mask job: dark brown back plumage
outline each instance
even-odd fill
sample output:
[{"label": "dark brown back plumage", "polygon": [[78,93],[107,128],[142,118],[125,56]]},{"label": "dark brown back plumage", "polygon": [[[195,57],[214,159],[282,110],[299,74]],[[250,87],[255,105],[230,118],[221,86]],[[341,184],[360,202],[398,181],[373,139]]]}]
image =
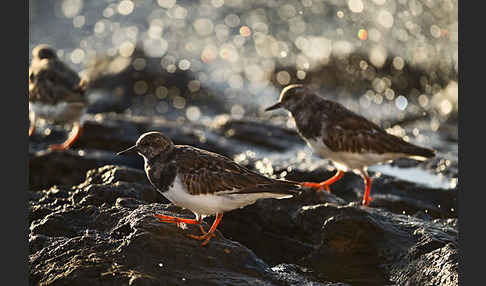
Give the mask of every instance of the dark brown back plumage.
[{"label": "dark brown back plumage", "polygon": [[215,153],[189,146],[180,145],[176,145],[174,157],[178,175],[190,194],[196,195],[209,193],[213,194],[222,193],[240,194],[247,193],[261,193],[265,192],[281,194],[295,195],[299,193],[300,185],[295,182],[272,179],[252,171],[240,165],[228,158]]},{"label": "dark brown back plumage", "polygon": [[367,152],[379,154],[388,153],[400,153],[428,158],[434,156],[434,151],[429,149],[417,146],[407,142],[400,138],[388,133],[383,129],[374,123],[344,107],[339,103],[330,101],[312,92],[301,85],[285,90],[281,97],[283,101],[282,105],[290,111],[295,119],[298,131],[304,137],[308,139],[315,139],[320,138],[326,145],[330,149],[335,152],[349,152],[354,153],[363,152]]},{"label": "dark brown back plumage", "polygon": [[135,150],[145,158],[145,169],[151,183],[162,192],[166,192],[178,176],[188,192],[193,195],[212,194],[277,193],[275,194],[295,195],[300,192],[300,185],[295,182],[272,179],[252,171],[238,164],[227,157],[208,151],[185,145],[174,145],[170,138],[159,132],[147,132],[138,139],[136,145],[124,151]]},{"label": "dark brown back plumage", "polygon": [[57,56],[53,49],[45,45],[39,45],[32,50],[33,58],[29,70],[29,101],[47,104],[56,104],[60,101],[86,103],[86,99],[84,93],[87,86],[86,81],[82,80],[77,73],[61,61]]},{"label": "dark brown back plumage", "polygon": [[333,151],[342,151],[355,153],[358,152],[369,152],[378,154],[389,153],[400,153],[425,157],[433,157],[434,153],[432,150],[420,147],[407,142],[401,138],[388,133],[383,129],[374,123],[361,116],[354,113],[346,109],[342,105],[332,102],[328,102],[329,110],[327,122],[325,127],[327,136],[323,138],[324,143]]}]

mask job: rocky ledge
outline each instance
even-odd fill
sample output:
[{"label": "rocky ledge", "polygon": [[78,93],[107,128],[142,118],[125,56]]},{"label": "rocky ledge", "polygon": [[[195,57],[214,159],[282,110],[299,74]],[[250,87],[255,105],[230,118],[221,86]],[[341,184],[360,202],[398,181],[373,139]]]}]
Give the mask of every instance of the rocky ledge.
[{"label": "rocky ledge", "polygon": [[[226,213],[214,239],[205,247],[185,234],[198,234],[198,228],[190,225],[184,230],[172,224],[160,223],[152,216],[156,213],[192,217],[189,211],[173,205],[151,187],[142,170],[142,159],[136,156],[115,156],[115,152],[131,145],[141,133],[151,130],[161,131],[172,137],[176,144],[188,144],[217,152],[233,158],[239,162],[266,175],[297,180],[322,180],[333,174],[328,162],[312,156],[294,131],[268,122],[222,119],[211,122],[182,124],[149,118],[135,118],[117,114],[99,114],[88,119],[83,135],[70,151],[62,152],[44,151],[46,145],[65,136],[64,130],[52,129],[48,136],[38,134],[31,138],[30,154],[29,233],[30,285],[458,285],[458,267],[457,186],[429,185],[383,173],[371,172],[375,177],[372,191],[373,201],[369,207],[359,206],[363,188],[360,177],[350,173],[332,187],[332,193],[304,192],[301,196],[284,200],[266,199],[245,208]],[[422,164],[400,159],[392,166],[401,170],[420,170],[451,180],[457,176],[457,159],[452,161],[438,145],[438,157]],[[205,228],[209,227],[214,218],[205,218]]]}]

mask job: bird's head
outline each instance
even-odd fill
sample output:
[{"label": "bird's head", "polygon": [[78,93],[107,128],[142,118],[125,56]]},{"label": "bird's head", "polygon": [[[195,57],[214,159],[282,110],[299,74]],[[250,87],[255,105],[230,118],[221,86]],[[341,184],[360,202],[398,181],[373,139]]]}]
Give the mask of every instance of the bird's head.
[{"label": "bird's head", "polygon": [[135,145],[127,149],[117,153],[119,155],[131,151],[135,151],[147,159],[151,159],[157,156],[162,153],[167,153],[171,152],[174,147],[174,145],[171,139],[163,134],[159,132],[148,132],[141,135],[137,141]]},{"label": "bird's head", "polygon": [[55,51],[49,46],[45,44],[41,44],[33,48],[32,53],[33,57],[40,60],[45,59],[53,59],[57,58],[57,55]]},{"label": "bird's head", "polygon": [[287,86],[281,91],[279,101],[275,104],[265,109],[265,111],[269,111],[274,110],[280,108],[284,108],[290,111],[292,111],[309,95],[308,89],[303,86],[305,85],[299,84],[293,84]]}]

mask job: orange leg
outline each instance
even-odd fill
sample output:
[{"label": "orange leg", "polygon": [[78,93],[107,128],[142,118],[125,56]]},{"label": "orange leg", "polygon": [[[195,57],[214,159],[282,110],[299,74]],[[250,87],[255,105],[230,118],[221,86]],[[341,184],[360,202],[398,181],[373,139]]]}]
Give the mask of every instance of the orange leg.
[{"label": "orange leg", "polygon": [[200,240],[204,240],[202,244],[201,243],[202,246],[206,245],[215,234],[214,233],[222,218],[223,214],[217,214],[214,222],[210,229],[206,234],[199,236],[191,235],[187,235],[190,237],[194,239]]},{"label": "orange leg", "polygon": [[35,124],[31,124],[29,128],[29,137],[32,136],[33,132],[34,134],[35,128],[36,130]]},{"label": "orange leg", "polygon": [[160,214],[155,214],[154,216],[158,218],[160,222],[171,223],[176,223],[178,227],[180,227],[182,223],[191,224],[201,224],[201,220],[189,219],[180,218],[172,216],[168,216]]},{"label": "orange leg", "polygon": [[363,206],[367,206],[371,201],[372,200],[370,194],[372,179],[367,176],[366,175],[364,180],[365,182],[365,192],[363,198],[362,204]]},{"label": "orange leg", "polygon": [[303,187],[316,188],[319,190],[317,191],[322,191],[322,189],[326,189],[329,193],[330,191],[330,190],[329,186],[334,183],[340,179],[341,179],[345,172],[338,170],[334,176],[327,180],[319,183],[309,182],[304,182],[300,183]]},{"label": "orange leg", "polygon": [[64,143],[60,144],[54,144],[49,146],[49,150],[64,150],[69,149],[80,136],[82,132],[82,127],[79,123],[75,123],[72,130],[70,135],[66,141]]},{"label": "orange leg", "polygon": [[32,136],[36,128],[36,118],[35,113],[31,112],[29,112],[29,119],[30,123],[29,130],[29,137]]},{"label": "orange leg", "polygon": [[[200,236],[188,235],[189,237],[197,239],[202,239],[206,238],[206,236],[210,236],[207,240],[209,242],[210,238],[215,236],[214,231],[215,230],[217,225],[215,226],[214,227],[213,233],[209,233],[205,231],[201,224],[202,224],[202,218],[197,219],[187,219],[164,215],[158,214],[153,215],[158,218],[160,222],[171,223],[176,223],[178,227],[182,227],[181,226],[182,223],[191,224],[198,224],[200,229],[203,234],[204,235]],[[204,245],[208,242],[204,243],[203,241],[203,245]],[[204,237],[204,238],[200,238],[200,237]]]},{"label": "orange leg", "polygon": [[184,219],[171,216],[162,215],[160,214],[156,214],[155,217],[159,218],[159,221],[169,223],[177,223],[179,227],[180,222],[181,223],[194,224],[198,224],[200,229],[203,234],[207,234],[207,233],[202,226],[202,219],[200,216],[198,220],[190,219]]}]

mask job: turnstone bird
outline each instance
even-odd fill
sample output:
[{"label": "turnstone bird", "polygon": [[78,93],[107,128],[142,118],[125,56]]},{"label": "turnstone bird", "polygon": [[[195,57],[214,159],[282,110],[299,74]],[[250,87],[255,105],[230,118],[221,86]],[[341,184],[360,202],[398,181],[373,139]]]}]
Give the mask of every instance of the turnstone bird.
[{"label": "turnstone bird", "polygon": [[329,192],[329,186],[341,178],[346,171],[353,171],[364,178],[365,189],[362,204],[367,206],[371,200],[370,194],[371,180],[367,172],[367,167],[373,165],[393,160],[402,157],[412,158],[418,160],[424,160],[434,156],[434,151],[411,144],[398,137],[388,133],[377,125],[363,117],[347,109],[338,103],[327,100],[310,91],[301,84],[295,84],[285,87],[281,92],[279,102],[265,109],[267,111],[283,108],[287,109],[295,120],[298,132],[312,150],[323,158],[330,159],[337,168],[337,173],[329,179],[320,183],[308,182],[301,183],[305,187],[317,188],[319,192],[325,189]]},{"label": "turnstone bird", "polygon": [[33,58],[29,70],[29,108],[31,119],[29,130],[29,137],[33,134],[35,130],[36,119],[41,118],[53,123],[64,124],[73,124],[73,128],[70,135],[64,143],[51,145],[48,149],[55,150],[62,150],[67,149],[77,140],[81,133],[82,129],[82,116],[85,112],[87,101],[84,95],[86,87],[86,81],[80,79],[79,75],[60,60],[53,49],[46,45],[42,44],[35,47],[32,52]]},{"label": "turnstone bird", "polygon": [[[206,245],[212,237],[225,212],[252,204],[258,199],[269,198],[283,199],[291,197],[300,193],[301,185],[296,182],[272,179],[259,174],[239,165],[231,159],[215,153],[185,145],[174,145],[171,139],[159,132],[148,132],[140,136],[135,145],[116,154],[118,155],[130,151],[135,151],[144,158],[144,166],[147,177],[153,186],[173,204],[189,209],[196,215],[195,219],[187,219],[159,214],[154,215],[162,222],[174,223],[198,224],[203,236],[188,235],[189,237],[199,240],[204,240],[202,245]],[[208,233],[201,226],[202,218],[211,215],[217,215]]]}]

